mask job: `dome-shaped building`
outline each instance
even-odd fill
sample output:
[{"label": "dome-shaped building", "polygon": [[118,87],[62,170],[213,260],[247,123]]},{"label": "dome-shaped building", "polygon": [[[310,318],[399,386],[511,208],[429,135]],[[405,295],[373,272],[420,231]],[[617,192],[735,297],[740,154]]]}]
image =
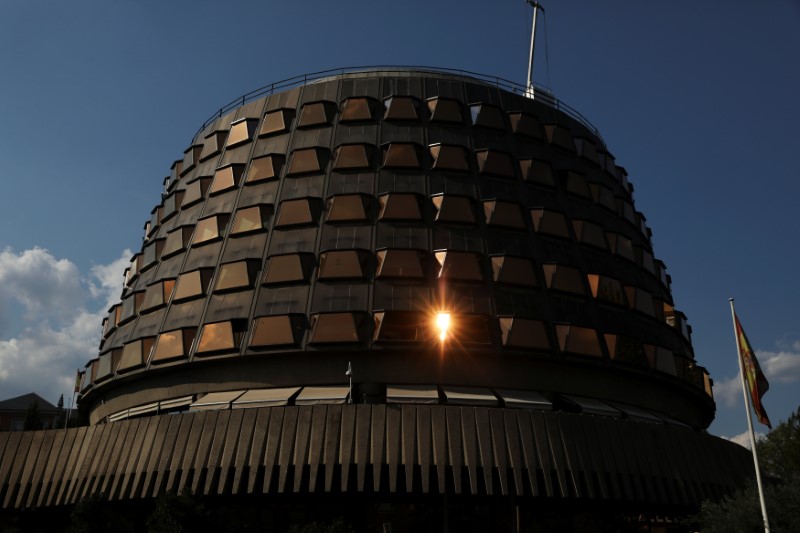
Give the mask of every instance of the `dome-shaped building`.
[{"label": "dome-shaped building", "polygon": [[7,473],[0,495],[17,506],[69,504],[96,491],[115,499],[146,497],[187,487],[195,494],[273,494],[315,501],[315,495],[346,496],[359,505],[447,496],[490,506],[492,521],[514,506],[518,524],[534,520],[532,508],[614,508],[629,514],[680,514],[739,485],[746,460],[739,447],[704,433],[714,414],[710,377],[696,361],[685,316],[675,308],[665,264],[655,256],[644,216],[635,209],[631,184],[596,130],[581,115],[543,91],[530,98],[512,82],[453,71],[378,68],[372,71],[326,73],[272,85],[239,99],[205,123],[165,179],[163,193],[145,227],[144,243],[127,271],[120,303],[109,309],[98,357],[87,365],[80,404],[92,426],[68,431],[58,450],[69,464],[33,489]]}]

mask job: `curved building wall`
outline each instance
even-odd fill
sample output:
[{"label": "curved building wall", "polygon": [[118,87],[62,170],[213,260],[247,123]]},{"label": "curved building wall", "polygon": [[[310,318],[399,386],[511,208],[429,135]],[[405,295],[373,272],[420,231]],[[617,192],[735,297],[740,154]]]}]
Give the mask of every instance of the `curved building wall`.
[{"label": "curved building wall", "polygon": [[[198,404],[205,394],[250,390],[265,405],[345,401],[349,392],[345,372],[351,364],[354,402],[473,403],[511,407],[518,398],[590,412],[593,401],[624,412],[626,406],[702,429],[710,423],[714,409],[709,377],[695,362],[685,316],[674,308],[664,264],[655,258],[644,216],[636,211],[626,174],[594,132],[549,102],[535,101],[478,80],[432,72],[411,71],[341,75],[253,100],[218,118],[197,134],[164,183],[164,193],[145,228],[145,240],[127,272],[121,301],[108,312],[98,358],[88,364],[81,403],[94,423]],[[452,317],[446,340],[440,341],[435,316],[443,311]]]}]

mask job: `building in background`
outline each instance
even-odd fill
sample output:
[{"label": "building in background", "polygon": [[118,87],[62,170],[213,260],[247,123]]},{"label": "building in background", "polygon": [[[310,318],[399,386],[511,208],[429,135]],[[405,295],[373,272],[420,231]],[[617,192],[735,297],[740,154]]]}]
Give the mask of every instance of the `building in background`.
[{"label": "building in background", "polygon": [[65,410],[50,403],[36,393],[29,393],[24,395],[0,401],[0,431],[23,431],[26,427],[26,420],[32,425],[36,425],[38,429],[55,429],[62,426],[64,422]]},{"label": "building in background", "polygon": [[[525,96],[526,88],[496,78],[445,70],[378,69],[305,76],[250,93],[206,122],[173,166],[126,275],[120,302],[109,310],[98,357],[87,364],[80,405],[91,426],[0,439],[0,500],[5,508],[64,506],[97,492],[107,499],[126,501],[186,490],[205,497],[209,508],[243,502],[275,510],[268,520],[277,527],[293,516],[325,519],[339,515],[362,529],[380,524],[459,530],[524,529],[534,524],[574,524],[581,516],[606,513],[647,524],[695,511],[703,499],[720,497],[743,483],[751,464],[743,448],[705,433],[714,415],[711,380],[692,350],[690,326],[673,301],[665,265],[655,254],[644,215],[635,210],[632,185],[598,132],[584,117],[546,92]],[[289,504],[298,514],[277,512]]]}]

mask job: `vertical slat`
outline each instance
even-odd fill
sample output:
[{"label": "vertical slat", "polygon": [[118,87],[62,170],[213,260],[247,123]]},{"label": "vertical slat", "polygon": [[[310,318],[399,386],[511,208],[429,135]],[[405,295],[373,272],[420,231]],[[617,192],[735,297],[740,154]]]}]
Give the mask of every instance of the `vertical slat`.
[{"label": "vertical slat", "polygon": [[84,486],[80,496],[81,499],[98,490],[101,485],[108,468],[108,463],[112,455],[118,439],[120,432],[127,425],[120,423],[113,423],[108,425],[110,426],[110,431],[105,438],[101,449],[95,462],[94,463],[95,467],[91,473],[91,479]]},{"label": "vertical slat", "polygon": [[559,496],[556,492],[556,487],[552,484],[553,476],[555,473],[560,484],[562,478],[558,477],[559,471],[559,466],[554,463],[546,427],[544,415],[542,412],[536,411],[530,413],[531,420],[536,444],[537,455],[539,462],[542,466],[543,474],[543,478],[547,495],[549,497]]},{"label": "vertical slat", "polygon": [[202,432],[199,437],[199,440],[193,462],[193,473],[191,481],[191,492],[196,495],[200,489],[200,482],[205,472],[206,476],[210,475],[207,470],[208,458],[212,442],[216,434],[216,430],[219,417],[219,411],[209,411],[205,419]]},{"label": "vertical slat", "polygon": [[278,482],[278,492],[281,493],[285,491],[285,485],[288,474],[289,467],[291,466],[296,432],[297,431],[298,407],[288,407],[284,409],[283,422],[281,432],[280,448],[278,458],[279,475]]},{"label": "vertical slat", "polygon": [[132,474],[129,477],[130,481],[127,488],[128,494],[121,493],[121,498],[133,498],[140,497],[140,491],[144,475],[150,456],[159,426],[162,422],[163,418],[158,416],[148,417],[148,423],[141,445],[141,450],[138,455],[138,459],[135,461]]},{"label": "vertical slat", "polygon": [[588,469],[587,473],[590,483],[595,477],[597,480],[597,488],[599,492],[598,496],[603,499],[609,499],[611,498],[605,475],[605,460],[602,453],[598,439],[594,430],[593,417],[587,418],[585,420],[575,421],[575,427],[580,432],[584,445]]},{"label": "vertical slat", "polygon": [[[191,417],[187,417],[179,414],[167,415],[170,419],[156,471],[154,476],[152,494],[154,497],[159,495],[162,491],[164,480],[170,469],[170,465],[173,461],[174,455],[180,455],[179,450],[183,445],[176,446],[178,436],[181,432],[181,428],[185,423],[190,424]],[[146,485],[150,486],[150,475],[146,480]]]},{"label": "vertical slat", "polygon": [[75,502],[79,501],[85,488],[89,484],[92,474],[98,469],[98,456],[101,444],[107,439],[112,429],[107,425],[95,426],[95,430],[89,438],[85,447],[85,454],[79,459],[80,466],[76,476],[76,480],[68,497],[68,502]]},{"label": "vertical slat", "polygon": [[276,407],[271,409],[268,432],[264,458],[264,466],[265,470],[264,475],[263,492],[268,493],[270,489],[274,470],[278,465],[278,454],[282,437],[281,429],[283,426],[283,419],[288,409]]},{"label": "vertical slat", "polygon": [[485,488],[487,495],[493,495],[494,491],[492,471],[495,466],[494,461],[494,454],[492,448],[492,444],[491,425],[487,408],[470,408],[473,412],[476,425],[476,432],[478,439],[479,460],[482,467]]},{"label": "vertical slat", "polygon": [[[44,467],[42,475],[42,487],[36,499],[36,507],[42,506],[50,495],[53,486],[55,482],[53,477],[59,464],[58,461],[66,442],[74,438],[75,430],[68,430],[64,429],[57,432],[55,436],[53,445],[46,464]],[[2,474],[2,470],[0,470],[0,475]]]},{"label": "vertical slat", "polygon": [[203,494],[207,495],[213,492],[214,483],[219,483],[221,454],[226,446],[229,438],[228,428],[232,415],[232,411],[228,410],[219,410],[218,414],[207,456],[204,462],[204,468],[206,472],[205,482],[203,486]]},{"label": "vertical slat", "polygon": [[294,485],[293,490],[295,493],[300,491],[303,478],[303,474],[308,464],[308,453],[311,423],[313,412],[313,406],[299,406],[297,425],[294,448],[291,463],[294,468]]},{"label": "vertical slat", "polygon": [[671,453],[656,436],[652,426],[645,424],[638,424],[639,431],[643,444],[641,448],[644,453],[644,459],[652,477],[661,502],[668,504],[677,504],[678,502],[672,486],[667,480],[667,473],[663,470],[664,464],[668,461],[668,457]]},{"label": "vertical slat", "polygon": [[324,440],[323,463],[325,470],[325,484],[324,488],[325,492],[331,492],[333,484],[333,476],[339,460],[339,444],[341,436],[340,431],[342,427],[342,405],[330,405],[327,410],[327,415],[325,435]]},{"label": "vertical slat", "polygon": [[641,480],[645,492],[639,494],[642,501],[656,500],[657,493],[653,484],[652,477],[646,464],[641,452],[641,441],[639,433],[636,429],[632,428],[626,431],[619,425],[614,425],[619,433],[629,459],[632,466],[632,470],[635,474],[635,479]]},{"label": "vertical slat", "polygon": [[86,439],[94,431],[94,427],[82,427],[78,429],[78,433],[68,456],[63,474],[62,481],[55,499],[53,503],[58,504],[67,503],[67,498],[73,482],[75,473],[79,465],[78,457],[83,453]]},{"label": "vertical slat", "polygon": [[129,464],[133,462],[141,446],[141,441],[143,438],[148,420],[147,418],[139,418],[130,422],[130,426],[127,438],[123,441],[119,451],[119,459],[108,495],[109,499],[113,499],[119,493],[125,491],[124,483],[129,472]]},{"label": "vertical slat", "polygon": [[460,408],[461,429],[463,442],[464,455],[464,459],[469,476],[470,486],[470,491],[472,495],[477,495],[479,490],[477,466],[478,468],[478,450],[475,417],[473,408]]},{"label": "vertical slat", "polygon": [[506,435],[507,454],[514,481],[514,494],[521,497],[524,493],[524,484],[522,474],[524,466],[522,459],[521,441],[518,422],[514,410],[510,409],[503,409],[502,413]]},{"label": "vertical slat", "polygon": [[629,452],[629,448],[631,444],[630,436],[625,436],[621,435],[618,426],[606,422],[605,427],[608,432],[612,442],[612,448],[615,452],[616,464],[621,467],[623,482],[626,488],[626,499],[633,500],[642,496],[645,490],[638,475],[634,475],[636,471],[635,461]]},{"label": "vertical slat", "polygon": [[251,408],[244,411],[239,438],[233,465],[234,474],[232,484],[232,494],[239,494],[242,483],[242,477],[249,463],[248,460],[252,444],[252,439],[255,429],[255,424],[259,410]]},{"label": "vertical slat", "polygon": [[506,497],[509,493],[509,489],[507,475],[508,466],[507,445],[507,435],[503,418],[503,411],[499,409],[492,409],[488,411],[491,429],[491,433],[493,456],[493,462],[498,472],[501,492]]},{"label": "vertical slat", "polygon": [[121,470],[124,469],[124,462],[122,462],[125,458],[122,454],[123,450],[129,443],[132,438],[139,423],[139,420],[130,421],[130,420],[118,422],[121,426],[116,446],[111,451],[102,481],[98,482],[98,486],[95,492],[100,492],[110,498],[110,494],[112,494],[112,488],[120,477]]},{"label": "vertical slat", "polygon": [[562,497],[569,497],[569,486],[574,484],[571,479],[566,476],[568,471],[572,474],[565,454],[561,434],[557,422],[557,413],[548,412],[543,414],[544,423],[551,454],[561,492]]},{"label": "vertical slat", "polygon": [[461,476],[462,468],[465,464],[463,453],[463,441],[461,427],[461,413],[459,407],[449,406],[445,406],[445,414],[447,426],[448,454],[448,458],[453,474],[454,489],[456,494],[461,494],[462,490],[462,478]]},{"label": "vertical slat", "polygon": [[34,431],[23,431],[21,437],[17,451],[10,466],[8,478],[8,488],[3,503],[3,508],[8,508],[17,491],[22,489],[16,487],[19,483],[25,463],[31,450],[31,446],[33,439]]},{"label": "vertical slat", "polygon": [[382,466],[385,462],[385,442],[386,404],[380,404],[372,407],[370,456],[373,469],[373,490],[376,492],[380,491]]},{"label": "vertical slat", "polygon": [[418,405],[417,410],[416,421],[417,427],[416,431],[417,435],[417,449],[418,463],[420,467],[422,486],[422,490],[425,495],[430,492],[430,478],[432,471],[432,444],[430,407],[426,405]]},{"label": "vertical slat", "polygon": [[340,447],[341,454],[340,458],[341,470],[341,489],[343,492],[348,490],[350,465],[353,464],[353,449],[355,436],[356,418],[356,406],[351,404],[343,406]]},{"label": "vertical slat", "polygon": [[436,469],[438,490],[440,494],[445,494],[446,490],[446,477],[447,451],[447,437],[446,416],[444,408],[437,406],[431,409],[430,408],[433,444],[433,462]]},{"label": "vertical slat", "polygon": [[258,408],[257,412],[251,448],[248,461],[249,471],[247,486],[247,494],[253,494],[259,470],[263,467],[267,430],[270,420],[272,409],[268,408]]},{"label": "vertical slat", "polygon": [[397,476],[400,463],[401,437],[401,408],[397,405],[387,405],[386,412],[386,461],[388,466],[389,486],[389,491],[393,493],[397,491]]},{"label": "vertical slat", "polygon": [[364,491],[365,487],[366,468],[369,461],[370,417],[371,419],[371,405],[367,404],[360,404],[356,406],[356,424],[355,447],[355,460],[357,476],[357,490],[360,492]]},{"label": "vertical slat", "polygon": [[194,464],[196,452],[202,435],[208,413],[204,411],[185,415],[190,417],[191,422],[188,426],[188,431],[184,440],[179,439],[178,443],[182,442],[181,456],[175,460],[167,482],[167,490],[174,489],[176,493],[180,494],[183,488],[188,486],[192,473],[192,465]]},{"label": "vertical slat", "polygon": [[317,489],[316,483],[320,464],[322,459],[326,435],[325,434],[328,405],[315,405],[312,410],[311,431],[309,441],[308,459],[309,469],[309,492],[315,492]]},{"label": "vertical slat", "polygon": [[511,412],[513,412],[519,428],[519,433],[522,446],[522,460],[528,473],[529,481],[532,494],[536,498],[540,493],[537,478],[537,470],[542,468],[542,464],[538,457],[538,450],[537,450],[530,412],[526,410],[516,410]]},{"label": "vertical slat", "polygon": [[[59,443],[58,436],[63,434],[63,430],[52,430],[47,433],[38,457],[31,479],[31,489],[27,498],[23,505],[26,507],[33,507],[36,501],[41,495],[44,485],[45,467],[54,451],[54,447]],[[55,448],[56,454],[59,448]],[[2,444],[0,444],[0,449],[2,449]]]},{"label": "vertical slat", "polygon": [[14,507],[18,508],[22,506],[25,499],[33,489],[30,485],[30,480],[35,465],[39,459],[39,456],[42,450],[42,445],[44,441],[45,434],[45,430],[33,431],[32,439],[27,457],[23,465],[21,475],[19,479],[20,488],[17,495]]},{"label": "vertical slat", "polygon": [[401,406],[401,460],[405,470],[406,493],[413,491],[413,474],[416,454],[415,452],[416,434],[416,410],[414,406],[405,404]]},{"label": "vertical slat", "polygon": [[217,494],[222,494],[226,492],[228,478],[234,461],[236,451],[240,445],[240,441],[242,426],[245,410],[239,409],[229,411],[229,421],[227,427],[220,460],[218,464],[220,469],[219,477],[219,481],[217,489]]},{"label": "vertical slat", "polygon": [[148,458],[141,463],[141,472],[137,477],[135,484],[137,489],[133,496],[144,497],[152,496],[151,487],[151,483],[155,476],[167,436],[168,432],[168,428],[173,415],[161,415],[157,417],[159,420],[152,437],[152,443],[150,449]]},{"label": "vertical slat", "polygon": [[53,471],[52,482],[47,494],[47,497],[43,504],[47,506],[56,503],[59,492],[64,483],[64,478],[66,471],[69,458],[78,440],[79,436],[82,437],[81,428],[72,428],[65,431],[65,438],[60,451],[53,466]]},{"label": "vertical slat", "polygon": [[567,414],[563,414],[554,419],[558,428],[558,434],[564,450],[570,478],[575,491],[575,495],[580,498],[591,497],[593,490],[588,494],[584,493],[580,481],[583,477],[586,487],[590,487],[590,481],[587,477],[585,471],[580,455],[576,448],[575,444],[576,435],[571,429],[570,421],[574,415]]}]

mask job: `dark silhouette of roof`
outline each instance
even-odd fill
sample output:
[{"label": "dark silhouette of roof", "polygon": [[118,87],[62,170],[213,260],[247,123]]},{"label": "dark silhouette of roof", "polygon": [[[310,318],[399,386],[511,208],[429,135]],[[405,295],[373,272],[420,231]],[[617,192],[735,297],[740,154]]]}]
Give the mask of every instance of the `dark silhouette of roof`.
[{"label": "dark silhouette of roof", "polygon": [[16,411],[27,410],[32,403],[37,402],[40,411],[60,411],[60,409],[37,394],[33,392],[20,396],[0,401],[0,410],[9,411]]}]

